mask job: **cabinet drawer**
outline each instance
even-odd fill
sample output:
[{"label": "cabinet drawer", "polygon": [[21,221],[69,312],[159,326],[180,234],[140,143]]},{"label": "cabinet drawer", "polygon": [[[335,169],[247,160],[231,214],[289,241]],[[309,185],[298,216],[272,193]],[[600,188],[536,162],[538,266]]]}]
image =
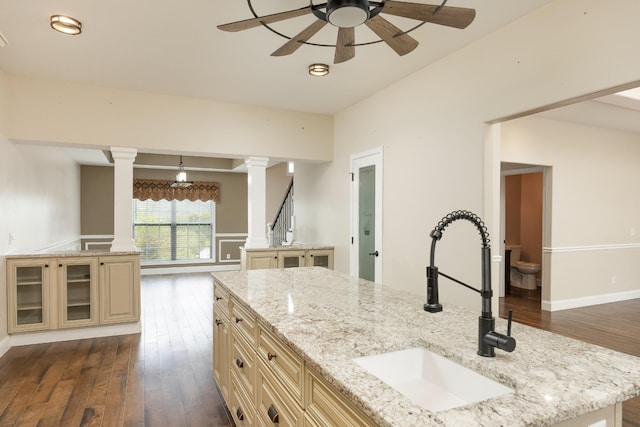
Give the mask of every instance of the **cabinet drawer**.
[{"label": "cabinet drawer", "polygon": [[214,282],[214,307],[217,307],[218,311],[224,313],[228,317],[230,316],[229,309],[229,295],[227,291],[223,288],[216,282]]},{"label": "cabinet drawer", "polygon": [[258,364],[257,393],[257,401],[256,409],[257,417],[262,425],[268,426],[289,427],[289,426],[302,427],[303,423],[303,410],[288,394],[280,384],[273,376],[269,369],[260,358]]},{"label": "cabinet drawer", "polygon": [[255,339],[257,332],[257,325],[255,317],[243,306],[237,303],[232,298],[231,317],[231,322],[236,330],[240,332],[248,342],[250,346],[255,347]]},{"label": "cabinet drawer", "polygon": [[264,328],[261,325],[258,331],[258,339],[257,352],[259,356],[273,371],[280,381],[284,384],[286,389],[290,391],[292,395],[301,406],[302,404],[302,393],[304,377],[304,364],[302,359],[290,350]]},{"label": "cabinet drawer", "polygon": [[336,426],[352,427],[369,426],[375,426],[362,412],[349,402],[320,376],[311,370],[307,369],[305,381],[305,407],[308,415],[307,424],[320,427],[329,425]]},{"label": "cabinet drawer", "polygon": [[254,387],[256,380],[255,352],[247,345],[242,337],[236,329],[232,329],[231,338],[231,358],[230,362],[231,366],[231,370],[245,391],[248,396],[254,396]]},{"label": "cabinet drawer", "polygon": [[231,387],[229,401],[229,411],[231,412],[235,425],[239,427],[242,426],[253,426],[256,424],[255,417],[255,410],[251,399],[250,399],[234,374],[231,374]]}]

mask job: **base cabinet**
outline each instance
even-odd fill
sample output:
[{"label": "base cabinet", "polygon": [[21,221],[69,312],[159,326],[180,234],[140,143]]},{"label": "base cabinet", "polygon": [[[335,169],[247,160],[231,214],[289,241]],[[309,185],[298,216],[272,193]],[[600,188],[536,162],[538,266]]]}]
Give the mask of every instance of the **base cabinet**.
[{"label": "base cabinet", "polygon": [[126,256],[99,257],[100,269],[100,324],[109,324],[139,321],[140,316],[140,272],[139,261]]},{"label": "base cabinet", "polygon": [[241,249],[241,269],[246,270],[280,268],[311,267],[315,266],[333,269],[334,265],[334,248],[317,249],[265,248],[266,249],[254,250]]},{"label": "base cabinet", "polygon": [[281,427],[286,426],[298,427],[309,426],[325,427],[330,426],[375,426],[372,422],[320,376],[306,366],[303,360],[284,343],[259,322],[251,310],[233,297],[229,297],[226,289],[214,282],[214,318],[213,365],[214,377],[221,391],[226,404],[237,426]]},{"label": "base cabinet", "polygon": [[37,257],[13,257],[7,259],[7,296],[8,330],[9,334],[40,331],[140,321],[140,267],[138,255],[87,256],[68,256],[55,258]]}]

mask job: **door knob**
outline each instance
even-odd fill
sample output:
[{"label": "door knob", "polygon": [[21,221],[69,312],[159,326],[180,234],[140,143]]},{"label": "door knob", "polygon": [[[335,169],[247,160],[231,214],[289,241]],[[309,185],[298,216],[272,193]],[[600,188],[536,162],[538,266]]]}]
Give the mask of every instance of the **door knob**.
[{"label": "door knob", "polygon": [[376,250],[375,252],[371,253],[368,254],[371,256],[379,257],[377,256],[379,256],[379,252]]}]

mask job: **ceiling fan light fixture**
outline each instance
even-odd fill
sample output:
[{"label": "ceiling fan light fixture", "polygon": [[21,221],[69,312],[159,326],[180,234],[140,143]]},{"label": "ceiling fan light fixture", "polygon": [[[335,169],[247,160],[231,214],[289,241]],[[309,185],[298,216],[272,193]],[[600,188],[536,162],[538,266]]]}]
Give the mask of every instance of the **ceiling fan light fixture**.
[{"label": "ceiling fan light fixture", "polygon": [[320,63],[316,63],[309,65],[308,70],[308,71],[311,76],[321,77],[329,74],[329,65]]},{"label": "ceiling fan light fixture", "polygon": [[364,23],[370,16],[369,1],[367,0],[334,0],[328,2],[326,16],[328,22],[337,27],[344,28],[348,28],[355,27]]},{"label": "ceiling fan light fixture", "polygon": [[55,30],[62,33],[72,35],[77,35],[81,33],[82,29],[82,23],[78,20],[74,18],[63,15],[52,15],[50,18],[50,26]]}]

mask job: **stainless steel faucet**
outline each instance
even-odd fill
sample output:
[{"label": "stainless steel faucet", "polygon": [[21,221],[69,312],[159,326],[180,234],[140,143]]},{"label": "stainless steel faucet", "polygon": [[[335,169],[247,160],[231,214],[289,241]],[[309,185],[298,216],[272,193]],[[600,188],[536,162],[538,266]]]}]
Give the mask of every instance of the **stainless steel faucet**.
[{"label": "stainless steel faucet", "polygon": [[[438,289],[438,276],[443,276],[480,294],[482,299],[482,310],[479,319],[478,344],[478,355],[485,357],[495,357],[495,347],[511,353],[516,348],[516,341],[511,335],[512,312],[509,310],[507,335],[502,334],[495,331],[495,319],[492,315],[491,300],[493,294],[491,286],[491,260],[488,230],[482,220],[472,212],[461,210],[452,212],[445,216],[429,234],[432,238],[430,258],[430,265],[426,268],[427,284],[427,302],[424,306],[424,310],[433,313],[442,311],[442,306],[439,302]],[[482,241],[482,288],[479,290],[439,271],[435,264],[435,250],[436,242],[441,239],[444,229],[453,222],[461,219],[468,220],[474,224],[480,233]]]}]

